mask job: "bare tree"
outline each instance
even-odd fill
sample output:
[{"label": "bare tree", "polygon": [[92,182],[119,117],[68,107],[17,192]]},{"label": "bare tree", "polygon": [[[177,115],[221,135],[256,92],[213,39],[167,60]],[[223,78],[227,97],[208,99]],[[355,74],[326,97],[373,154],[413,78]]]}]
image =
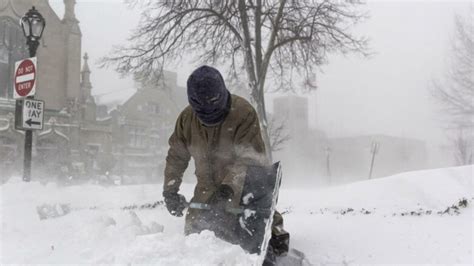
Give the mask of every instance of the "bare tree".
[{"label": "bare tree", "polygon": [[[451,48],[451,52],[448,70],[442,78],[432,82],[432,91],[435,98],[441,105],[441,112],[447,120],[447,128],[449,132],[454,132],[453,145],[457,164],[465,164],[472,163],[472,142],[474,126],[474,27],[472,18],[464,19],[459,16],[455,16],[455,33]],[[469,15],[474,15],[472,8]]]},{"label": "bare tree", "polygon": [[184,57],[191,56],[200,62],[228,64],[230,76],[235,75],[240,70],[245,70],[251,96],[258,112],[269,159],[271,159],[271,153],[264,94],[268,75],[274,74],[278,80],[273,87],[287,89],[297,80],[303,77],[305,88],[314,89],[314,71],[320,65],[326,62],[328,53],[333,52],[360,52],[365,54],[367,41],[364,37],[355,37],[349,30],[366,16],[355,10],[361,3],[355,0],[233,0],[127,0],[132,5],[140,5],[143,9],[143,18],[135,32],[131,35],[129,45],[115,48],[109,57],[103,59],[104,65],[114,65],[117,70],[122,73],[138,72],[147,73],[161,69],[165,63],[180,61]]},{"label": "bare tree", "polygon": [[473,164],[473,139],[472,130],[466,137],[466,132],[461,128],[457,131],[458,135],[453,139],[453,144],[455,149],[454,153],[455,159],[457,165],[466,165]]},{"label": "bare tree", "polygon": [[290,136],[288,132],[285,127],[286,121],[284,121],[277,119],[272,115],[268,114],[269,121],[268,126],[268,130],[271,146],[271,151],[274,152],[282,150],[285,143],[290,140]]}]

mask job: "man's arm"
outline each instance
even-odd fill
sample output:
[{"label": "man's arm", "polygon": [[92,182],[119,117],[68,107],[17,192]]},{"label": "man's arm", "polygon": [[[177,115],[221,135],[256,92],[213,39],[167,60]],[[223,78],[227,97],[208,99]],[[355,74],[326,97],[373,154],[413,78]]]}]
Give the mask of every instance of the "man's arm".
[{"label": "man's arm", "polygon": [[170,193],[177,193],[182,182],[182,178],[185,171],[189,163],[190,159],[190,154],[187,148],[184,136],[184,120],[184,115],[183,113],[178,117],[174,131],[169,140],[169,146],[168,154],[166,160],[165,174],[164,181],[163,190],[163,194]]}]

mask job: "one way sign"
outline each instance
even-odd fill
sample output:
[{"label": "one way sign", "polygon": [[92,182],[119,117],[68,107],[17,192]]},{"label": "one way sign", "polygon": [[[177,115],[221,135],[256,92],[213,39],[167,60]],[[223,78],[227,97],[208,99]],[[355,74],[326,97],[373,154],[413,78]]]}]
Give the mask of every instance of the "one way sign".
[{"label": "one way sign", "polygon": [[15,125],[17,129],[24,130],[39,130],[43,129],[44,101],[39,100],[27,99],[17,100]]}]

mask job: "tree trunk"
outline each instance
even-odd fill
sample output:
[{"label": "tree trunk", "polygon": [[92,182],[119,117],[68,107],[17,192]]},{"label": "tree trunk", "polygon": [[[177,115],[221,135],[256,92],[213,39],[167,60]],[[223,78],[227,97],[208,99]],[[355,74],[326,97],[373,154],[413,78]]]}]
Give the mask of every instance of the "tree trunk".
[{"label": "tree trunk", "polygon": [[[258,43],[252,45],[252,38],[250,33],[249,18],[247,11],[246,0],[240,0],[238,3],[238,9],[241,16],[241,24],[243,33],[242,44],[244,51],[244,62],[250,87],[252,92],[251,96],[256,105],[259,118],[262,135],[266,150],[266,155],[268,163],[272,163],[272,157],[270,137],[269,136],[265,104],[264,91],[265,75],[262,75],[264,69],[266,75],[266,68],[262,66],[261,41],[260,22],[260,15],[261,1],[258,1],[258,6],[256,12],[257,17],[255,33]],[[252,49],[253,47],[256,54],[255,58]]]},{"label": "tree trunk", "polygon": [[256,86],[252,88],[252,97],[256,105],[256,110],[259,118],[261,130],[262,137],[265,145],[266,155],[268,163],[272,163],[273,160],[272,155],[271,143],[268,131],[268,122],[266,112],[266,108],[263,88],[259,88],[257,82],[250,82],[251,85]]},{"label": "tree trunk", "polygon": [[271,163],[273,160],[272,155],[271,144],[269,135],[268,130],[268,123],[266,115],[265,107],[264,103],[257,103],[257,111],[259,115],[260,119],[260,123],[262,135],[266,150],[267,160]]}]

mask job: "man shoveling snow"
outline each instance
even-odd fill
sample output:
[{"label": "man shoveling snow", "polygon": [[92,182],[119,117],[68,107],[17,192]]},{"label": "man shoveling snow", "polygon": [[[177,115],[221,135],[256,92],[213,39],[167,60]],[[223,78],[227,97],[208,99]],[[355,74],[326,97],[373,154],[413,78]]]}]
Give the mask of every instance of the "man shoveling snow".
[{"label": "man shoveling snow", "polygon": [[[258,117],[254,108],[244,99],[236,95],[230,94],[219,71],[209,66],[202,66],[192,73],[187,82],[187,89],[189,106],[184,109],[177,119],[175,129],[169,140],[170,146],[166,160],[165,177],[163,194],[168,211],[174,216],[182,216],[185,209],[189,205],[186,215],[185,234],[199,233],[204,230],[211,230],[220,238],[232,243],[243,245],[239,242],[241,230],[245,227],[239,218],[251,216],[251,213],[244,213],[241,205],[244,196],[248,200],[252,198],[252,193],[243,194],[245,184],[250,175],[248,171],[249,167],[257,167],[259,175],[251,178],[263,178],[264,169],[271,169],[265,155],[265,147],[261,135]],[[289,234],[283,230],[283,220],[279,212],[274,212],[273,219],[266,219],[272,221],[272,238],[269,244],[264,264],[273,264],[277,255],[283,255],[288,252]],[[183,174],[187,167],[191,156],[195,162],[197,182],[190,205],[187,204],[183,195],[178,194]],[[277,168],[272,177],[277,178]],[[269,215],[275,211],[272,206]],[[279,183],[272,187],[278,189]],[[271,197],[273,191],[268,191]],[[228,210],[242,210],[235,212]]]}]

